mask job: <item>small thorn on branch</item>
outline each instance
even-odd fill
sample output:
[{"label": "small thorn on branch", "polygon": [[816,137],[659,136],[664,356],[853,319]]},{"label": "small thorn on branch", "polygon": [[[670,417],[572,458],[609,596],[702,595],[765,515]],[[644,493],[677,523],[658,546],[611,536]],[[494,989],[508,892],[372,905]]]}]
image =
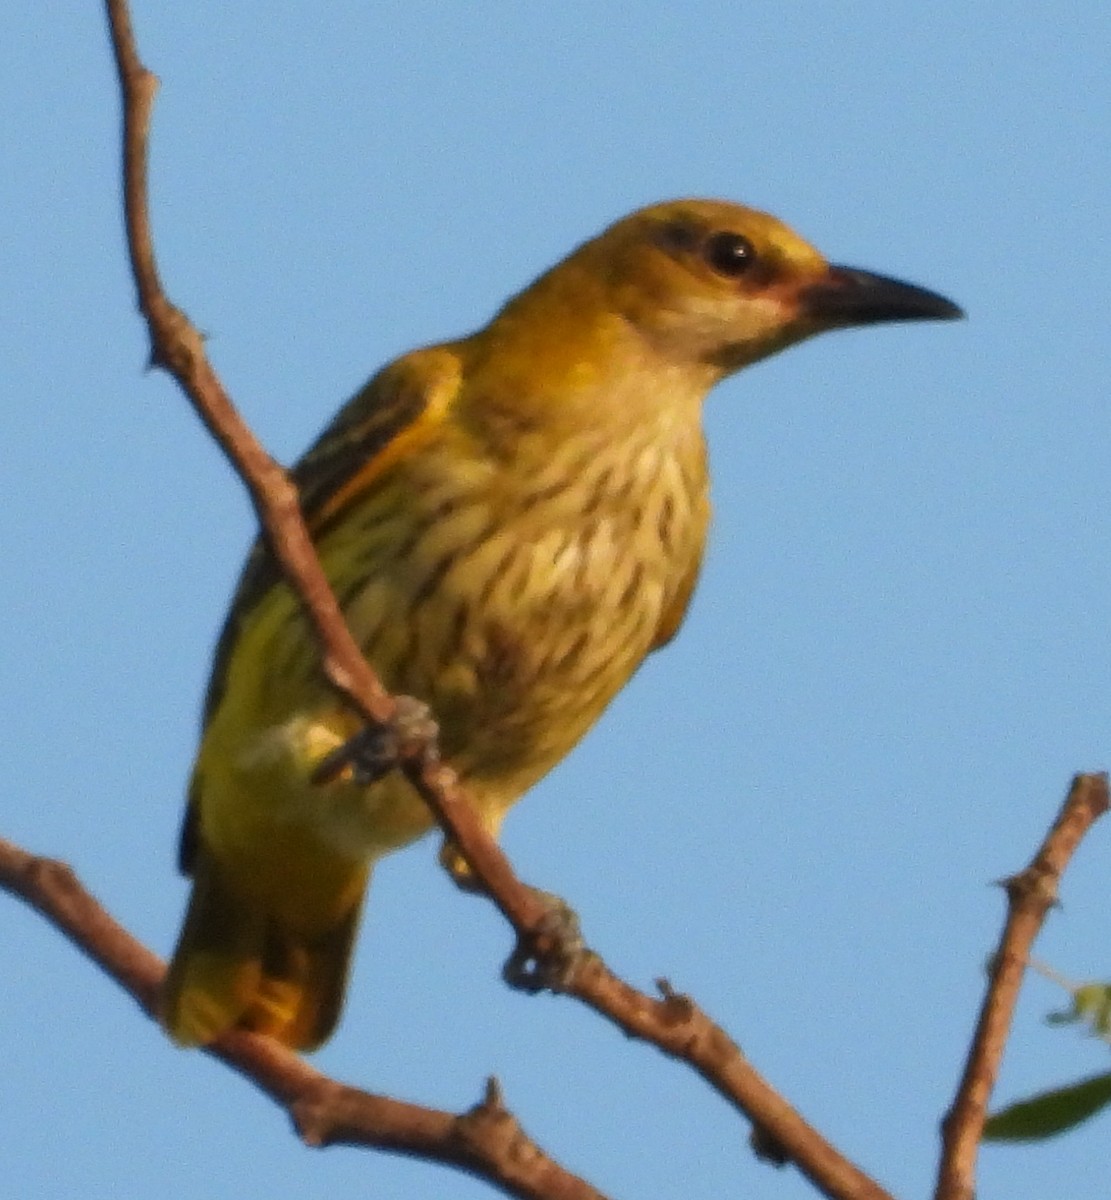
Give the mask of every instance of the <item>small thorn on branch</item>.
[{"label": "small thorn on branch", "polygon": [[504,1097],[500,1082],[496,1076],[491,1075],[487,1079],[482,1099],[476,1107],[490,1113],[505,1112]]},{"label": "small thorn on branch", "polygon": [[775,1138],[765,1127],[757,1125],[752,1128],[748,1141],[755,1157],[760,1161],[777,1168],[782,1168],[790,1164],[792,1160],[789,1153],[780,1141]]},{"label": "small thorn on branch", "polygon": [[660,977],[655,982],[661,997],[660,1009],[663,1016],[670,1024],[678,1025],[689,1021],[694,1014],[695,1007],[691,998],[687,995],[674,989],[670,981],[664,977]]},{"label": "small thorn on branch", "polygon": [[517,1119],[504,1104],[501,1086],[496,1077],[490,1076],[487,1080],[482,1098],[466,1112],[455,1119],[452,1138],[457,1144],[471,1152],[482,1151],[488,1155],[495,1146],[499,1157],[510,1158],[509,1148],[525,1142],[524,1134]]},{"label": "small thorn on branch", "polygon": [[1035,863],[1017,873],[1000,881],[1011,904],[1027,903],[1039,906],[1046,912],[1058,906],[1058,877]]}]

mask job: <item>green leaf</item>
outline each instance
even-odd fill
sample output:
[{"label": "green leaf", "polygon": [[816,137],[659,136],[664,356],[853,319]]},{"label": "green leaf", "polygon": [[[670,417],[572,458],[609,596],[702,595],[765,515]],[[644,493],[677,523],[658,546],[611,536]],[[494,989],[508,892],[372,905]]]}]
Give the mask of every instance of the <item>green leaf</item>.
[{"label": "green leaf", "polygon": [[1072,1003],[1070,1009],[1048,1013],[1046,1024],[1058,1026],[1087,1021],[1095,1035],[1105,1040],[1111,1040],[1111,983],[1088,983],[1070,988]]},{"label": "green leaf", "polygon": [[1095,1033],[1105,1037],[1111,1025],[1111,988],[1106,984],[1086,984],[1076,989],[1073,996],[1074,1010],[1078,1018],[1087,1019],[1091,1024]]},{"label": "green leaf", "polygon": [[988,1118],[984,1134],[986,1140],[1038,1140],[1050,1137],[1074,1127],[1092,1116],[1111,1102],[1111,1073],[1105,1073],[1053,1091],[1043,1093],[1015,1103]]}]

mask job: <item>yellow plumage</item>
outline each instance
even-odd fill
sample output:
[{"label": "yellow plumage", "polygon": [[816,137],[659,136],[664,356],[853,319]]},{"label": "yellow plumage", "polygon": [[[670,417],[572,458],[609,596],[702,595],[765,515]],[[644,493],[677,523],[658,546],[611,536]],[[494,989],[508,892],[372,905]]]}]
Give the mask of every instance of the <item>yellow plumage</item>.
[{"label": "yellow plumage", "polygon": [[[487,327],[469,338],[409,354],[383,369],[340,413],[294,471],[318,552],[356,640],[389,689],[427,701],[440,723],[443,754],[462,777],[488,829],[495,834],[507,809],[576,744],[648,653],[675,633],[695,583],[710,515],[700,409],[705,393],[727,373],[824,328],[875,321],[955,316],[959,310],[931,292],[834,266],[771,217],[720,201],[679,201],[644,210],[609,228],[508,303]],[[431,829],[429,812],[399,775],[362,788],[344,777],[324,786],[309,782],[314,767],[359,728],[323,681],[312,639],[292,595],[261,544],[250,558],[218,648],[183,838],[182,859],[195,884],[162,1008],[168,1031],[183,1044],[206,1043],[236,1024],[260,1030],[302,1049],[320,1045],[338,1018],[363,893],[373,861]]]}]

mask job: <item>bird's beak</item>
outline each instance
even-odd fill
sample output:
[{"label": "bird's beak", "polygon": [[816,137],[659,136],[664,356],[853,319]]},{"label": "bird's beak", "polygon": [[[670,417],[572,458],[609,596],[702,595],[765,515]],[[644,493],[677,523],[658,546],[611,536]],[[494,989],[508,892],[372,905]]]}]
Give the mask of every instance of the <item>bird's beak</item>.
[{"label": "bird's beak", "polygon": [[799,295],[802,313],[823,328],[860,325],[894,321],[958,319],[964,316],[962,309],[941,295],[921,287],[875,273],[839,265],[831,265],[823,278],[804,287]]}]

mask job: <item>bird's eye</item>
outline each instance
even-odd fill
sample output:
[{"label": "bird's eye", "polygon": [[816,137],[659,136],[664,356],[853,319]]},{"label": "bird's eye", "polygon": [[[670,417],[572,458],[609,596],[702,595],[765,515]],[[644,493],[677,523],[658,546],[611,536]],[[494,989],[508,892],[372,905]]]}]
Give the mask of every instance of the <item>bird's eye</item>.
[{"label": "bird's eye", "polygon": [[729,277],[739,277],[749,270],[755,261],[756,254],[751,242],[743,235],[732,232],[720,232],[709,238],[705,245],[704,254],[707,263],[719,274]]}]

